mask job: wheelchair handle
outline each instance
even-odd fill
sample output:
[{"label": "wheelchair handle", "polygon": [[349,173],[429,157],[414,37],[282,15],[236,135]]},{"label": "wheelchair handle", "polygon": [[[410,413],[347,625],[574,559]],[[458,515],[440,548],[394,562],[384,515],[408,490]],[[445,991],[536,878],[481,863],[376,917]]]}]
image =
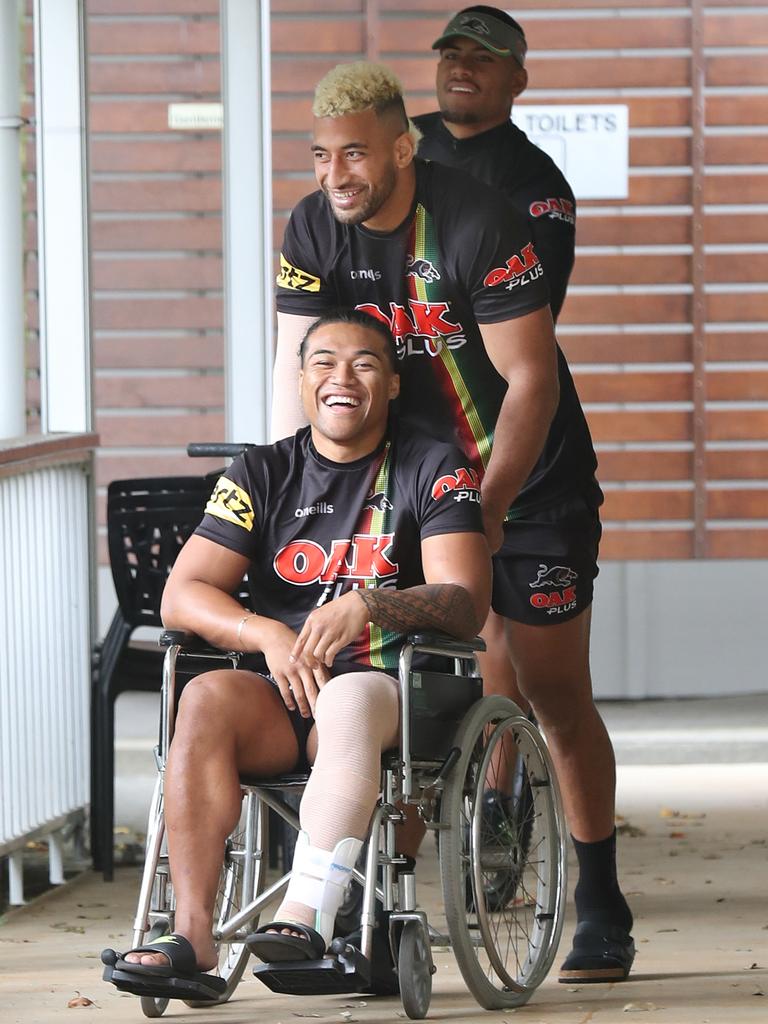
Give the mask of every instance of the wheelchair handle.
[{"label": "wheelchair handle", "polygon": [[244,443],[205,442],[195,443],[194,442],[187,445],[187,455],[190,457],[221,457],[234,458],[251,448],[257,447],[252,443]]}]

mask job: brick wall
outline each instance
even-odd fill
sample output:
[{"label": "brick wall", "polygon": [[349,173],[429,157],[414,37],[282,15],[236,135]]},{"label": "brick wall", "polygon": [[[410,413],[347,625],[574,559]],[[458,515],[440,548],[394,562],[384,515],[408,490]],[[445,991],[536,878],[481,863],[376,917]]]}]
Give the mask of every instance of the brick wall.
[{"label": "brick wall", "polygon": [[[699,0],[589,0],[529,0],[513,10],[528,34],[530,86],[519,102],[625,103],[629,106],[631,175],[628,200],[581,202],[576,265],[559,332],[593,429],[605,492],[605,558],[768,557],[768,105],[768,7],[744,0],[730,12]],[[88,0],[94,327],[99,487],[116,477],[188,472],[185,442],[223,437],[221,217],[220,146],[217,134],[168,131],[167,104],[220,99],[218,0]],[[428,47],[455,8],[437,0],[325,0],[273,0],[272,9],[275,244],[293,203],[313,187],[308,150],[312,86],[338,60],[381,59],[401,74],[413,114],[431,109],[435,57]],[[35,416],[34,260],[30,258],[30,424]],[[700,55],[701,90],[695,77],[693,53]],[[30,246],[34,211],[30,198]]]}]

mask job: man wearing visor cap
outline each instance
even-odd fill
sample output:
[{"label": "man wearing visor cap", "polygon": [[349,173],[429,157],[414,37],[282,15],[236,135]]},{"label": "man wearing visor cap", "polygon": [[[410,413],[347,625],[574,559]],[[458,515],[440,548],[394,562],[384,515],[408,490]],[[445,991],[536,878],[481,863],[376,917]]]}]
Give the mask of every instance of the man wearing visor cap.
[{"label": "man wearing visor cap", "polygon": [[[504,544],[494,559],[494,601],[483,635],[489,647],[482,664],[486,692],[501,692],[532,706],[547,735],[558,772],[579,863],[579,879],[575,892],[577,923],[573,949],[561,967],[560,982],[616,982],[627,977],[633,960],[632,915],[617,882],[614,821],[615,761],[610,740],[592,699],[589,654],[592,588],[578,589],[596,576],[600,527],[598,511],[602,496],[589,459],[581,459],[578,479],[566,480],[567,462],[553,458],[549,468],[553,479],[560,473],[560,497],[507,523]],[[575,205],[573,193],[555,163],[509,120],[514,101],[527,87],[525,34],[521,26],[503,10],[480,5],[463,9],[450,20],[432,47],[440,52],[435,85],[440,110],[413,119],[423,136],[418,157],[459,168],[503,192],[527,224],[548,282],[553,318],[560,313],[574,259]],[[554,423],[562,419],[565,402],[579,404],[565,357],[557,348],[560,404]],[[562,717],[572,722],[572,729],[561,729]],[[573,427],[566,426],[564,436],[573,438]]]}]

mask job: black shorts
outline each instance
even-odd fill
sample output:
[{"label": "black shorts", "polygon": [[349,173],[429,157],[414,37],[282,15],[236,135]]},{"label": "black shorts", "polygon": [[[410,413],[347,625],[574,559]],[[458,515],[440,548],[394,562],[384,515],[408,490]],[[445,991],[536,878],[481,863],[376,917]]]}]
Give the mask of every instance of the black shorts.
[{"label": "black shorts", "polygon": [[[309,735],[315,721],[313,716],[303,717],[298,708],[290,709],[286,707],[286,711],[296,738],[299,752],[297,761],[291,770],[292,774],[309,772],[310,767],[307,757],[307,744]],[[268,673],[265,661],[262,655],[258,654],[241,656],[238,668],[254,672],[262,676],[279,692],[278,684]],[[365,665],[349,662],[336,662],[330,670],[333,677],[354,672],[360,672],[383,671]],[[385,673],[391,675],[395,673]]]},{"label": "black shorts", "polygon": [[505,542],[493,558],[492,608],[499,615],[524,624],[549,625],[563,622],[578,615],[592,603],[593,582],[599,571],[597,561],[601,529],[598,510],[603,498],[596,481],[581,494],[570,497],[541,511],[505,525]]}]

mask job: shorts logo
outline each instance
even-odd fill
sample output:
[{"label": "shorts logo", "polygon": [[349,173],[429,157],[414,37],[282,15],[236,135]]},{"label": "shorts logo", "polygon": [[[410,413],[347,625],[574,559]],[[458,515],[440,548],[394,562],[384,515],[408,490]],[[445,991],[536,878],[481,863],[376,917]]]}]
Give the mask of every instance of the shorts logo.
[{"label": "shorts logo", "polygon": [[575,217],[574,204],[569,200],[562,198],[549,198],[544,200],[536,201],[530,204],[529,213],[533,218],[538,218],[544,216],[548,216],[552,219],[559,219],[572,225],[575,224]]},{"label": "shorts logo", "polygon": [[553,590],[549,593],[541,591],[535,593],[530,596],[530,604],[535,608],[545,610],[549,616],[563,613],[576,609],[576,588],[571,586],[558,590]]},{"label": "shorts logo", "polygon": [[429,283],[440,280],[441,276],[436,267],[428,260],[421,258],[416,258],[409,255],[407,261],[407,276],[411,276],[418,277]]},{"label": "shorts logo", "polygon": [[276,286],[293,290],[300,290],[310,292],[320,292],[320,279],[308,273],[293,266],[281,252],[280,257],[280,272],[276,279]]},{"label": "shorts logo", "polygon": [[474,469],[460,467],[450,474],[446,474],[437,479],[432,488],[432,498],[436,501],[453,491],[453,499],[458,502],[466,500],[475,503],[480,503],[480,482],[478,473]]},{"label": "shorts logo", "polygon": [[350,540],[333,540],[330,554],[317,542],[309,540],[294,540],[279,550],[273,561],[274,572],[285,582],[300,586],[332,583],[335,579],[364,581],[395,576],[400,567],[388,557],[394,538],[393,534],[372,535],[357,534]]},{"label": "shorts logo", "polygon": [[488,287],[493,287],[509,281],[507,290],[527,284],[541,276],[544,273],[531,241],[522,249],[520,255],[513,255],[507,261],[505,266],[493,269],[485,277],[483,284]]},{"label": "shorts logo", "polygon": [[378,511],[383,512],[393,510],[393,503],[387,498],[384,492],[376,492],[378,493],[368,495],[363,506],[364,510]]},{"label": "shorts logo", "polygon": [[205,509],[206,513],[239,526],[249,532],[253,529],[254,513],[250,497],[243,489],[222,475],[218,481]]},{"label": "shorts logo", "polygon": [[578,573],[568,567],[556,565],[550,568],[546,564],[540,563],[536,580],[528,584],[530,588],[550,587],[564,587],[574,582],[578,577]]}]

